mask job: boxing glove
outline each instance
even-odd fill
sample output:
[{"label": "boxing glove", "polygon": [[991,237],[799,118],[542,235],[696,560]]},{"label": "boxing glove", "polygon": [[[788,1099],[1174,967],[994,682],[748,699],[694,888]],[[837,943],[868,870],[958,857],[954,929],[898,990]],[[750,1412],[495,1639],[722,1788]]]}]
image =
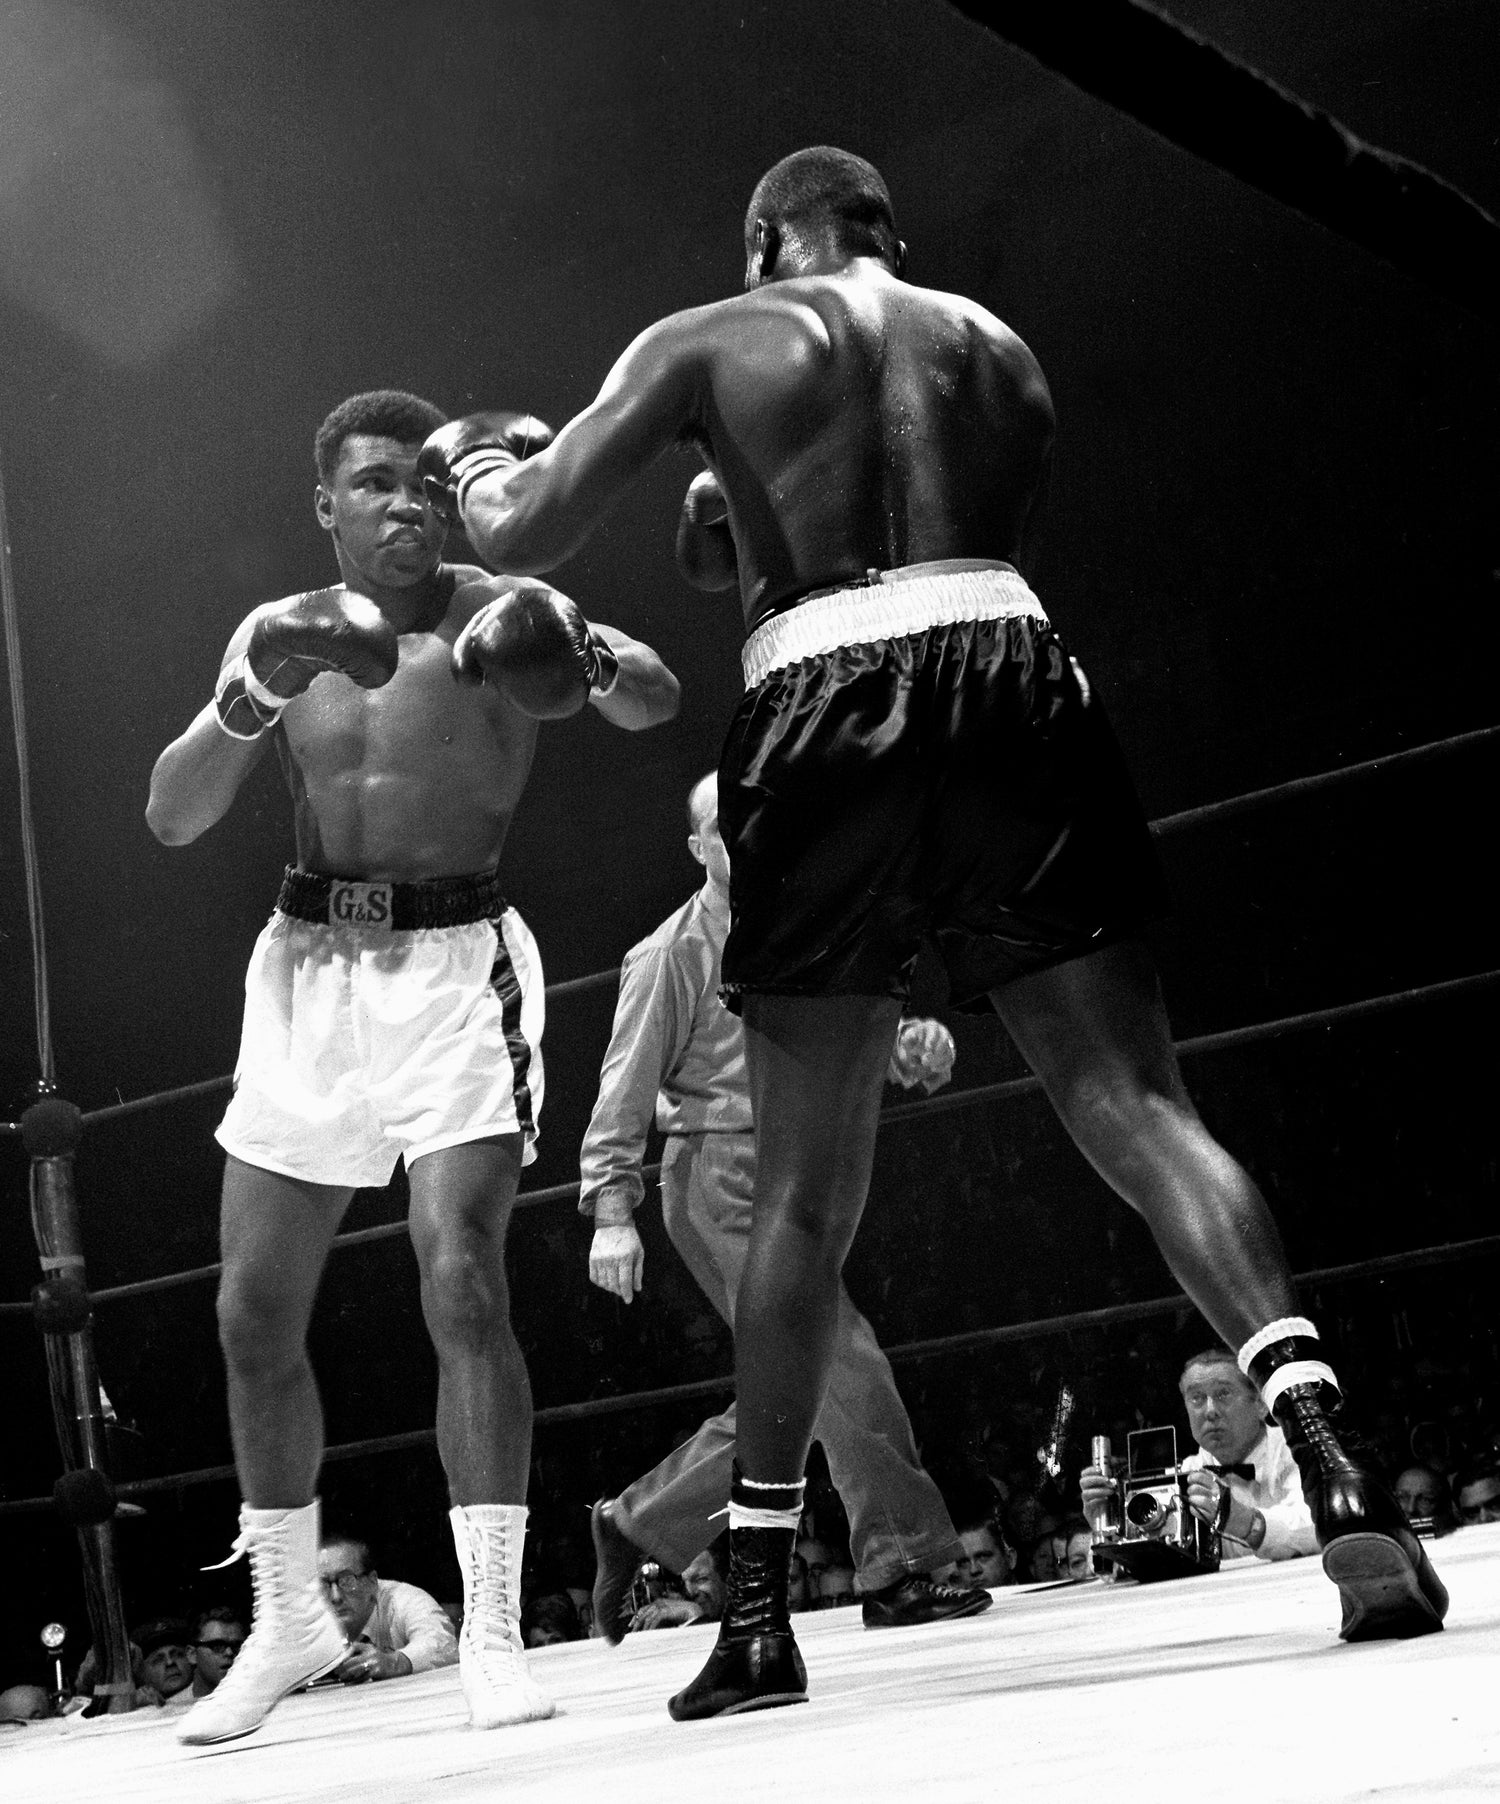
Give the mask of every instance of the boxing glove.
[{"label": "boxing glove", "polygon": [[712,472],[704,471],[691,482],[683,502],[676,537],[676,558],[679,569],[689,583],[702,590],[715,591],[734,585],[738,576],[737,557],[722,489]]},{"label": "boxing glove", "polygon": [[593,631],[573,600],[543,582],[515,578],[504,592],[481,608],[461,630],[452,652],[454,678],[466,684],[492,683],[520,710],[535,719],[563,718],[578,711],[591,694],[608,694],[618,675],[618,659],[610,647]]},{"label": "boxing glove", "polygon": [[468,484],[477,477],[514,464],[545,449],[555,436],[552,429],[534,415],[498,409],[446,423],[429,436],[418,455],[417,468],[430,504],[452,524],[460,524],[460,504]]},{"label": "boxing glove", "polygon": [[287,702],[306,691],[320,671],[338,671],[362,688],[374,689],[388,682],[396,670],[399,652],[397,633],[380,609],[368,598],[338,586],[295,596],[266,606],[257,613],[245,652],[223,669],[216,692],[216,709],[221,727],[233,737],[252,739],[277,719]]}]

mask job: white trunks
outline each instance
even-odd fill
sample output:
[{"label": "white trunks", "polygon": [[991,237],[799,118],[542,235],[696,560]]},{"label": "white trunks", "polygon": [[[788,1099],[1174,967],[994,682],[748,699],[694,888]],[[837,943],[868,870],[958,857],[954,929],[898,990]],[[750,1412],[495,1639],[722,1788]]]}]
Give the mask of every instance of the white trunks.
[{"label": "white trunks", "polygon": [[227,1152],[246,1163],[313,1183],[364,1188],[388,1184],[396,1163],[468,1141],[520,1131],[524,1164],[533,1161],[543,1086],[544,985],[535,942],[518,912],[504,903],[490,878],[442,880],[433,884],[356,884],[290,871],[277,908],[257,941],[246,978],[246,1009],[233,1098],[215,1137]]}]

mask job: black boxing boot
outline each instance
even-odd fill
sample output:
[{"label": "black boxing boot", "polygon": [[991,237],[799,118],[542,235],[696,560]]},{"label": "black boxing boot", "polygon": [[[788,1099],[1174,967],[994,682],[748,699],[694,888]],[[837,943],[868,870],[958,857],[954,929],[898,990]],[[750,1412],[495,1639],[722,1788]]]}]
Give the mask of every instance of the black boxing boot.
[{"label": "black boxing boot", "polygon": [[[755,1485],[743,1479],[736,1462],[731,1492],[730,1549],[726,1604],[716,1644],[698,1677],[668,1701],[669,1714],[678,1722],[807,1702],[806,1671],[790,1627],[788,1604],[789,1570],[801,1509],[802,1483],[782,1486]],[[748,1505],[737,1501],[747,1495],[756,1500]]]},{"label": "black boxing boot", "polygon": [[1267,1325],[1240,1350],[1240,1366],[1260,1389],[1298,1464],[1303,1491],[1323,1553],[1323,1569],[1339,1588],[1343,1609],[1340,1637],[1350,1641],[1412,1637],[1441,1630],[1449,1596],[1395,1498],[1376,1477],[1351,1458],[1334,1433],[1328,1419],[1342,1399],[1332,1369],[1320,1359],[1316,1328],[1304,1318],[1288,1318]]}]

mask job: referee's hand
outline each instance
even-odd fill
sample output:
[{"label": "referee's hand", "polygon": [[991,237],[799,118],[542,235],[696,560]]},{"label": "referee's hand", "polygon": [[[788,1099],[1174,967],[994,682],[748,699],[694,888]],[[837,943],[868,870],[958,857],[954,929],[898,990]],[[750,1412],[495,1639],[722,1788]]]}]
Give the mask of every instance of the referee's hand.
[{"label": "referee's hand", "polygon": [[645,1248],[633,1223],[600,1227],[595,1230],[589,1252],[589,1277],[595,1285],[618,1296],[628,1305],[642,1286]]},{"label": "referee's hand", "polygon": [[930,1018],[905,1018],[900,1023],[888,1067],[887,1080],[909,1089],[919,1085],[930,1095],[950,1080],[955,1062],[956,1050],[952,1034],[939,1022]]}]

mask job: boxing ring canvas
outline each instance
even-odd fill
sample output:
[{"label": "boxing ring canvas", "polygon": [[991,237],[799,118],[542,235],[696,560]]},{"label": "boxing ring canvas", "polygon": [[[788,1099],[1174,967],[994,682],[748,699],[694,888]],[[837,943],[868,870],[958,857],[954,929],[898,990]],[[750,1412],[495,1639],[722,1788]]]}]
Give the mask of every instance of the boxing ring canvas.
[{"label": "boxing ring canvas", "polygon": [[1220,1804],[1335,1804],[1373,1798],[1491,1800],[1500,1788],[1500,1723],[1494,1700],[1500,1648],[1500,1524],[1466,1528],[1433,1549],[1454,1601],[1445,1632],[1415,1641],[1346,1646],[1336,1639],[1337,1598],[1315,1559],[1270,1566],[1247,1560],[1199,1578],[1147,1587],[1095,1583],[1001,1590],[984,1616],[910,1630],[865,1632],[854,1609],[796,1618],[810,1677],[810,1704],[687,1726],[670,1722],[664,1700],[695,1672],[712,1641],[708,1627],[639,1634],[613,1650],[597,1640],[536,1651],[532,1670],[558,1699],[555,1719],[488,1733],[468,1729],[456,1668],[364,1688],[321,1690],[286,1701],[257,1735],[207,1750],[181,1749],[172,1738],[175,1710],[13,1731],[0,1745],[0,1794],[11,1804],[97,1794],[116,1804],[301,1804],[588,1800],[646,1804],[672,1797],[771,1804],[803,1795],[827,1800],[1091,1804],[1210,1794]]}]

